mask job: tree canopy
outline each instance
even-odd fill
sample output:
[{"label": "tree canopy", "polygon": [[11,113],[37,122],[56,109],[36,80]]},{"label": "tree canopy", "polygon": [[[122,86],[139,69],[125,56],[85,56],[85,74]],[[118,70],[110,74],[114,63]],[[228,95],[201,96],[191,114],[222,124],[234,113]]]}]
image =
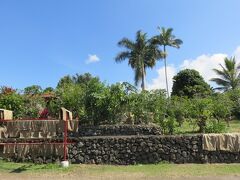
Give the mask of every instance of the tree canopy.
[{"label": "tree canopy", "polygon": [[180,48],[180,45],[184,42],[180,39],[177,39],[173,33],[172,34],[173,30],[172,28],[167,28],[161,27],[163,28],[158,27],[160,34],[152,38],[154,43],[158,44],[158,45],[163,47],[163,55],[164,61],[165,73],[166,89],[168,97],[169,97],[168,81],[167,72],[167,62],[166,58],[167,56],[167,52],[166,48],[167,46],[176,48]]},{"label": "tree canopy", "polygon": [[180,71],[178,74],[173,77],[173,82],[172,93],[173,97],[174,95],[179,96],[186,96],[190,98],[194,97],[195,96],[205,96],[211,94],[212,91],[209,85],[205,82],[203,78],[199,73],[199,72],[193,69],[187,69]]},{"label": "tree canopy", "polygon": [[153,68],[155,65],[157,60],[161,58],[162,54],[160,50],[158,49],[156,44],[152,43],[152,40],[147,38],[147,34],[142,32],[143,31],[138,31],[137,30],[135,42],[127,38],[124,38],[118,42],[118,45],[125,48],[125,50],[121,52],[116,56],[115,61],[117,62],[121,62],[125,60],[126,59],[128,59],[128,63],[134,71],[135,77],[134,76],[135,84],[136,85],[138,85],[140,81],[141,83],[142,90],[145,90],[145,84],[146,68]]},{"label": "tree canopy", "polygon": [[221,69],[213,69],[215,72],[219,77],[217,78],[212,78],[211,81],[215,82],[215,83],[220,86],[216,88],[215,89],[223,91],[227,91],[231,89],[233,90],[239,87],[240,85],[240,77],[239,79],[240,73],[240,65],[238,64],[236,64],[235,57],[231,58],[227,58],[227,56],[224,60],[224,65],[220,64]]}]

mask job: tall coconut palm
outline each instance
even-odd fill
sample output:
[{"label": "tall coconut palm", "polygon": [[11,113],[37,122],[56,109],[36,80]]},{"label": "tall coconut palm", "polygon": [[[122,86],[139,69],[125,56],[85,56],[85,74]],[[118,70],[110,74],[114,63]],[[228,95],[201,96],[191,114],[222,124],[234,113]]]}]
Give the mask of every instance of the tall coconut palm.
[{"label": "tall coconut palm", "polygon": [[161,27],[163,28],[158,27],[158,29],[160,33],[159,35],[153,37],[155,43],[156,43],[161,46],[163,46],[164,57],[165,75],[166,85],[166,89],[168,97],[169,97],[168,79],[167,74],[167,63],[166,59],[167,55],[166,47],[168,46],[178,48],[180,48],[180,45],[184,42],[180,39],[178,39],[172,34],[173,30],[172,28],[167,28]]},{"label": "tall coconut palm", "polygon": [[121,52],[116,56],[115,61],[117,62],[121,62],[127,59],[128,59],[128,63],[134,71],[135,75],[135,85],[138,85],[140,81],[141,83],[142,90],[145,90],[145,86],[146,68],[151,67],[149,68],[153,68],[155,65],[157,60],[161,58],[162,56],[162,52],[158,49],[157,44],[152,43],[152,39],[147,39],[147,34],[142,32],[143,31],[137,31],[135,41],[130,40],[126,38],[124,38],[118,42],[119,47],[123,47],[127,50]]},{"label": "tall coconut palm", "polygon": [[216,83],[216,84],[220,86],[214,89],[225,91],[227,91],[231,89],[235,89],[239,87],[240,85],[240,65],[238,64],[236,64],[235,57],[227,58],[227,56],[224,60],[224,67],[221,63],[220,65],[221,69],[213,69],[218,76],[219,74],[219,78],[213,78],[210,80]]}]

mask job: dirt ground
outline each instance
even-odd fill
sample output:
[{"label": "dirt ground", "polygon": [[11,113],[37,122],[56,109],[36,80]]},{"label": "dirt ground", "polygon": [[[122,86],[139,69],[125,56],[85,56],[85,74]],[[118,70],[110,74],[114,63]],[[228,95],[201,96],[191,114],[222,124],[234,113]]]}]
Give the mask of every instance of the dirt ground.
[{"label": "dirt ground", "polygon": [[71,173],[67,173],[62,175],[57,174],[41,173],[43,174],[29,173],[0,173],[0,180],[43,180],[52,180],[50,179],[59,180],[65,180],[63,179],[72,180],[79,180],[77,179],[86,180],[239,180],[240,176],[232,176],[234,175],[226,176],[198,176],[190,177],[186,176],[174,177],[163,177],[159,176],[151,177],[147,177],[146,175],[138,174],[140,173],[134,174],[136,173],[130,174],[114,174],[102,175],[98,176],[96,175],[80,174],[76,172],[72,173],[71,171]]}]

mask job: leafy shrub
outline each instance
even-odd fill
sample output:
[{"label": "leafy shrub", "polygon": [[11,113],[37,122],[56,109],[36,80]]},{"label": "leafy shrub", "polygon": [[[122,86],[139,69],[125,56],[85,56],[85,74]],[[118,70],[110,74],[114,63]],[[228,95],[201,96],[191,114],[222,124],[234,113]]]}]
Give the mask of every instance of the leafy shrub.
[{"label": "leafy shrub", "polygon": [[128,110],[133,114],[135,124],[144,123],[146,123],[144,124],[156,122],[154,123],[161,123],[161,121],[165,118],[166,110],[166,93],[161,90],[156,90],[152,91],[143,91],[139,93],[133,93],[128,96],[129,100],[128,106]]},{"label": "leafy shrub", "polygon": [[3,88],[0,95],[0,107],[6,109],[14,111],[13,116],[15,117],[13,118],[18,118],[22,117],[22,114],[24,105],[24,101],[22,96],[14,90],[10,90],[10,88]]},{"label": "leafy shrub", "polygon": [[219,123],[221,119],[222,120],[226,121],[228,124],[229,126],[229,120],[231,119],[233,108],[234,103],[230,99],[226,94],[217,94],[212,98],[213,102],[212,110],[213,112],[213,118],[215,118]]},{"label": "leafy shrub", "polygon": [[21,117],[22,118],[37,118],[39,117],[39,113],[46,105],[43,98],[39,96],[30,96],[32,97],[27,96],[23,96],[23,102],[24,100],[23,104],[24,103],[22,108]]},{"label": "leafy shrub", "polygon": [[193,122],[199,127],[199,132],[204,133],[206,128],[207,122],[212,116],[212,100],[209,98],[195,98],[191,100],[191,105],[189,109],[190,118],[194,120]]},{"label": "leafy shrub", "polygon": [[160,127],[162,128],[163,134],[172,134],[170,135],[174,134],[177,126],[177,122],[175,118],[171,116],[170,116],[166,118],[160,122]]},{"label": "leafy shrub", "polygon": [[191,104],[191,102],[187,97],[183,97],[173,96],[171,99],[170,106],[171,107],[167,109],[171,109],[172,112],[178,123],[178,126],[181,126],[184,121],[188,118],[189,118],[189,108]]},{"label": "leafy shrub", "polygon": [[217,120],[211,120],[207,121],[205,129],[205,133],[219,133],[226,132],[226,124],[222,122],[218,122]]},{"label": "leafy shrub", "polygon": [[240,89],[233,89],[235,90],[231,90],[227,92],[226,93],[226,97],[227,95],[230,100],[232,104],[232,109],[231,111],[234,116],[238,118],[240,118]]}]

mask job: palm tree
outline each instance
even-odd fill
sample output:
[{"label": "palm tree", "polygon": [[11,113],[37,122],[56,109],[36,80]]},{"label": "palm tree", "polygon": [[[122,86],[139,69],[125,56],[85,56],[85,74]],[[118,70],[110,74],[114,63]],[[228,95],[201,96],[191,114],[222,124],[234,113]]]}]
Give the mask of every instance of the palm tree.
[{"label": "palm tree", "polygon": [[180,45],[184,42],[180,39],[176,39],[176,38],[172,33],[173,29],[171,28],[167,28],[167,29],[163,27],[162,28],[158,27],[160,34],[156,36],[153,37],[154,41],[154,43],[156,43],[161,46],[163,46],[164,57],[165,75],[166,85],[166,89],[168,97],[169,97],[168,79],[167,74],[167,64],[166,60],[167,54],[166,47],[168,46],[178,48],[180,48]]},{"label": "palm tree", "polygon": [[237,66],[235,59],[235,57],[230,57],[228,60],[227,56],[224,60],[224,67],[221,63],[220,65],[221,67],[220,71],[219,69],[213,69],[216,73],[216,74],[220,76],[219,78],[213,78],[209,81],[212,81],[216,83],[218,85],[220,85],[221,86],[214,89],[225,91],[227,91],[231,89],[235,89],[239,87],[240,83],[240,77],[239,79],[240,73],[240,67],[239,63]]},{"label": "palm tree", "polygon": [[127,59],[128,59],[128,63],[134,71],[135,75],[135,85],[138,85],[141,80],[141,84],[142,90],[145,90],[145,86],[146,68],[151,67],[149,68],[153,68],[155,65],[157,60],[161,58],[162,56],[162,52],[158,49],[156,44],[152,43],[152,39],[147,39],[147,34],[142,32],[143,31],[137,31],[136,36],[136,40],[134,41],[124,38],[118,42],[118,46],[126,48],[126,50],[121,52],[116,56],[115,61],[117,62],[121,62]]}]

